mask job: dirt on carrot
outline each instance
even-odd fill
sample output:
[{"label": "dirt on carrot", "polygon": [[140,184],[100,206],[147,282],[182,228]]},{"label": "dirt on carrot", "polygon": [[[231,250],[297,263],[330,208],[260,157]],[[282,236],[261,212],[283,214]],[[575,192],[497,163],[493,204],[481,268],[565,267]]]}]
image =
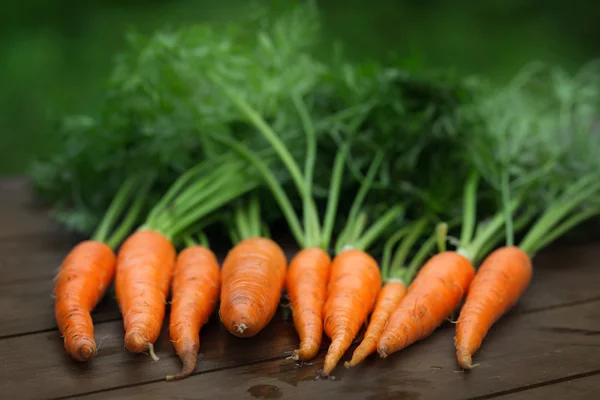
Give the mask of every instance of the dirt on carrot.
[{"label": "dirt on carrot", "polygon": [[221,291],[219,315],[225,326],[233,335],[240,337],[252,337],[262,330],[272,319],[277,309],[280,299],[286,274],[287,262],[284,252],[277,243],[267,238],[253,237],[239,242],[229,253],[224,261],[221,273],[222,286]]},{"label": "dirt on carrot", "polygon": [[90,313],[103,296],[115,276],[116,258],[114,252],[109,246],[101,242],[93,241],[83,241],[73,248],[62,262],[55,283],[54,291],[55,301],[55,316],[59,330],[64,339],[65,349],[70,356],[79,361],[87,361],[96,354],[97,348],[94,336],[94,328]]}]

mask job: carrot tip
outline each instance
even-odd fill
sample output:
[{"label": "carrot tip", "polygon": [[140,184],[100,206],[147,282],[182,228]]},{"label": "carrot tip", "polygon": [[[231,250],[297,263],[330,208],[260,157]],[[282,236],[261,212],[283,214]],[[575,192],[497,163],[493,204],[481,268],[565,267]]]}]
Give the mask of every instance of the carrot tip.
[{"label": "carrot tip", "polygon": [[154,350],[154,346],[152,343],[148,343],[148,348],[149,354],[153,361],[155,361],[155,362],[160,360],[160,358],[155,354]]},{"label": "carrot tip", "polygon": [[242,323],[241,324],[240,323],[236,329],[234,326],[234,328],[238,333],[243,334],[244,332],[247,328],[246,324]]},{"label": "carrot tip", "polygon": [[347,361],[344,363],[344,367],[347,368],[348,368],[352,367],[351,363]]},{"label": "carrot tip", "polygon": [[388,356],[387,351],[388,350],[387,346],[382,346],[376,351],[378,352],[380,357],[382,358],[386,358]]},{"label": "carrot tip", "polygon": [[80,361],[87,361],[95,355],[96,351],[94,347],[90,345],[84,344],[77,351],[77,356],[76,358]]}]

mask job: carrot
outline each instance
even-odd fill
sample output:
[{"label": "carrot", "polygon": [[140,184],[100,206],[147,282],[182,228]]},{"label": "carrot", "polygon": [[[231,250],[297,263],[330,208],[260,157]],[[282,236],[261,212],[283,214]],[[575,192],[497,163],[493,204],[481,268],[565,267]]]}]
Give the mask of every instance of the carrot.
[{"label": "carrot", "polygon": [[388,322],[377,343],[377,352],[383,358],[431,335],[436,328],[454,312],[466,294],[475,273],[471,260],[477,257],[483,244],[488,242],[502,226],[503,215],[499,214],[483,228],[479,229],[477,235],[473,238],[475,230],[476,202],[479,178],[478,174],[471,174],[464,188],[462,231],[460,241],[461,247],[456,251],[446,251],[444,243],[445,235],[440,235],[439,252],[425,263],[410,286],[406,295],[389,318]]},{"label": "carrot", "polygon": [[271,320],[276,312],[284,282],[287,263],[283,250],[273,241],[267,238],[257,237],[251,237],[241,241],[229,252],[223,264],[221,276],[222,282],[219,315],[225,326],[233,335],[240,337],[252,337],[264,328]]},{"label": "carrot", "polygon": [[[427,224],[427,219],[422,220],[407,226],[388,239],[384,247],[381,267],[384,284],[380,292],[363,339],[352,355],[351,361],[345,363],[346,368],[352,367],[360,363],[371,354],[375,352],[377,347],[377,342],[387,323],[389,317],[397,307],[406,294],[407,288],[427,254],[435,243],[435,236],[423,243],[408,266],[405,266],[406,259],[411,248],[421,235]],[[392,248],[403,238],[400,245],[392,257]]]},{"label": "carrot", "polygon": [[68,354],[78,361],[86,361],[96,354],[97,348],[94,338],[94,330],[90,312],[103,296],[106,290],[114,278],[116,258],[112,249],[104,243],[95,241],[83,241],[73,248],[61,264],[54,291],[55,299],[55,315],[59,330],[64,339],[65,348]]},{"label": "carrot", "polygon": [[[65,349],[70,356],[79,361],[87,361],[97,353],[93,323],[90,313],[103,296],[114,279],[116,267],[116,257],[113,250],[122,240],[134,223],[139,214],[149,182],[136,186],[141,182],[134,178],[129,178],[121,187],[91,238],[78,244],[70,251],[62,262],[55,280],[53,292],[55,299],[55,316],[59,331],[63,337]],[[114,224],[130,202],[131,204],[118,226]],[[131,201],[133,192],[136,187],[139,191],[138,197]]]},{"label": "carrot", "polygon": [[154,351],[154,344],[160,333],[165,314],[165,306],[176,262],[176,252],[173,243],[192,226],[199,223],[207,224],[205,218],[220,207],[257,186],[257,182],[243,175],[243,164],[235,160],[223,164],[211,171],[211,163],[200,164],[190,169],[180,176],[149,212],[143,225],[123,243],[117,256],[116,279],[116,292],[119,305],[124,320],[125,336],[125,346],[130,352],[138,353],[148,351],[153,360],[159,360]]},{"label": "carrot", "polygon": [[[589,92],[589,87],[598,87],[598,69],[586,67],[571,76],[561,69],[524,68],[505,88],[474,98],[467,112],[476,114],[479,121],[485,121],[477,135],[470,135],[466,146],[473,165],[498,192],[494,195],[501,201],[505,230],[505,244],[484,259],[472,283],[456,327],[455,345],[458,364],[465,369],[473,368],[472,357],[479,349],[489,330],[522,297],[533,276],[532,259],[537,252],[583,221],[600,213],[600,177],[597,159],[599,141],[594,130],[595,116],[580,111],[598,105],[598,91]],[[518,246],[514,242],[514,232],[528,225],[528,231]],[[534,223],[528,209],[543,210]],[[525,212],[514,218],[516,211],[514,204],[525,206]],[[490,240],[482,246],[491,250],[496,247],[496,240]],[[540,86],[546,86],[541,93]]]},{"label": "carrot", "polygon": [[424,265],[411,285],[406,295],[397,308],[391,315],[377,345],[378,354],[384,358],[395,352],[404,348],[411,344],[428,336],[445,320],[452,314],[466,293],[474,275],[474,270],[469,260],[456,252],[448,251],[434,256]]},{"label": "carrot", "polygon": [[365,335],[362,341],[353,353],[351,361],[345,364],[346,367],[351,367],[356,365],[364,360],[368,356],[376,350],[377,341],[382,333],[390,314],[394,311],[406,293],[406,285],[400,280],[389,280],[383,287],[379,295]]},{"label": "carrot", "polygon": [[171,308],[169,332],[171,340],[179,357],[183,363],[183,368],[179,374],[166,376],[168,381],[183,379],[188,376],[195,370],[200,346],[199,333],[201,328],[208,320],[216,306],[220,290],[220,271],[217,259],[214,254],[208,247],[200,245],[193,245],[183,250],[178,256],[173,278]]},{"label": "carrot", "polygon": [[296,360],[309,360],[315,357],[319,351],[322,339],[323,325],[323,307],[325,303],[331,263],[331,258],[325,251],[319,248],[311,248],[300,251],[291,261],[286,280],[287,292],[290,300],[294,323],[300,339],[300,348],[294,351],[292,358]]},{"label": "carrot", "polygon": [[529,256],[517,246],[499,248],[488,256],[479,269],[470,287],[469,292],[457,323],[455,340],[458,363],[462,368],[467,369],[474,367],[472,363],[472,356],[480,347],[484,337],[493,324],[516,303],[527,287],[532,277],[532,266]]},{"label": "carrot", "polygon": [[[304,251],[300,253],[302,258],[296,261],[311,279],[314,290],[304,290],[304,274],[296,273],[298,267],[294,264],[294,274],[287,279],[286,286],[291,296],[292,309],[296,328],[301,340],[300,348],[290,358],[306,360],[315,356],[322,337],[320,326],[314,325],[315,316],[320,316],[323,302],[323,278],[328,275],[324,261],[304,263],[304,256],[308,261],[308,254],[323,253],[317,249],[328,250],[337,208],[347,148],[341,148],[335,158],[326,211],[321,227],[318,213],[312,193],[312,180],[317,146],[316,131],[303,98],[295,92],[291,96],[306,136],[307,151],[304,172],[299,166],[284,143],[257,111],[220,78],[213,76],[213,80],[237,108],[255,127],[271,145],[287,170],[302,200],[302,208],[304,219],[302,227],[289,198],[282,189],[275,175],[259,157],[235,140],[220,138],[250,162],[264,178],[287,221],[291,231]],[[393,207],[362,236],[366,223],[366,215],[359,215],[361,204],[370,188],[383,157],[381,152],[374,159],[353,203],[345,230],[338,240],[337,255],[331,266],[332,274],[327,285],[328,299],[324,306],[325,332],[335,339],[328,353],[323,375],[329,374],[346,350],[373,307],[381,285],[381,276],[376,262],[364,250],[404,211],[399,207]],[[336,286],[333,271],[341,264],[341,269],[357,276],[347,282],[362,289],[356,299],[353,292],[342,286]],[[366,115],[358,113],[355,123],[358,127]],[[352,308],[345,307],[344,301],[353,298]],[[348,258],[359,263],[355,265],[344,262]],[[337,300],[331,300],[332,293],[337,293]]]},{"label": "carrot", "polygon": [[328,298],[324,308],[325,319],[324,324],[325,331],[332,341],[326,356],[322,374],[326,376],[330,374],[352,342],[369,314],[373,308],[381,287],[381,274],[376,261],[364,251],[353,249],[340,252],[333,260],[330,282],[328,289]]},{"label": "carrot", "polygon": [[405,211],[399,206],[393,206],[377,220],[366,230],[366,214],[360,210],[364,198],[370,188],[382,158],[380,153],[372,162],[351,207],[346,225],[338,237],[336,244],[336,255],[333,261],[329,280],[327,300],[324,309],[324,329],[331,342],[326,355],[321,376],[329,376],[352,343],[368,316],[372,312],[381,288],[381,274],[377,262],[365,251]]},{"label": "carrot", "polygon": [[[531,220],[531,215],[525,214],[513,222],[511,207],[505,207],[506,244],[485,258],[476,275],[458,320],[455,342],[458,363],[464,369],[470,369],[476,366],[472,364],[472,357],[480,347],[489,330],[518,300],[522,296],[529,284],[533,274],[532,255],[581,222],[595,215],[600,214],[600,210],[596,205],[581,209],[582,205],[591,200],[596,202],[600,192],[600,186],[594,172],[590,175],[586,175],[576,181],[551,203],[547,205],[544,212],[533,225],[518,246],[514,245],[514,230],[519,229]],[[506,205],[510,197],[507,181],[502,189]]]},{"label": "carrot", "polygon": [[[288,196],[282,189],[277,177],[265,162],[254,152],[234,140],[220,136],[219,139],[231,147],[254,166],[271,191],[281,210],[301,250],[292,260],[285,284],[291,307],[295,327],[300,339],[300,345],[289,358],[306,361],[315,357],[320,349],[323,332],[322,322],[331,262],[328,250],[334,225],[345,161],[345,149],[338,151],[334,162],[326,212],[321,223],[312,193],[313,172],[316,158],[316,134],[303,99],[295,93],[292,94],[292,100],[302,122],[306,136],[307,151],[305,167],[303,171],[294,159],[285,144],[252,106],[237,96],[222,82],[216,82],[224,89],[234,105],[254,123],[255,127],[271,145],[279,157],[295,185],[302,202],[302,210],[304,219],[302,223]],[[231,234],[234,241],[240,241],[238,236],[249,237],[243,231],[243,224],[238,224],[239,232]]]},{"label": "carrot", "polygon": [[158,357],[154,354],[154,343],[158,339],[164,318],[166,301],[171,281],[176,258],[175,249],[167,237],[157,231],[141,229],[127,238],[119,250],[117,258],[116,285],[116,296],[124,319],[125,335],[125,346],[130,352],[139,353],[149,351],[151,357],[156,361]]}]

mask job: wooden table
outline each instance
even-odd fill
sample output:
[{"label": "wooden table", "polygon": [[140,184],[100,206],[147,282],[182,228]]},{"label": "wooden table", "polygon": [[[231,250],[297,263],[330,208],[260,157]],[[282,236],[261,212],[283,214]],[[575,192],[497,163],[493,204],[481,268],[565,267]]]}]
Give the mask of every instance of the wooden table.
[{"label": "wooden table", "polygon": [[61,399],[74,398],[97,399],[242,399],[246,398],[325,399],[338,395],[344,399],[559,399],[600,399],[600,247],[598,243],[554,247],[536,258],[534,282],[516,308],[492,329],[476,359],[481,366],[467,373],[461,371],[455,362],[452,324],[446,323],[429,338],[383,360],[373,356],[363,366],[348,370],[339,366],[330,380],[316,379],[317,372],[322,366],[325,347],[314,363],[301,365],[285,358],[298,343],[293,325],[280,313],[268,328],[252,339],[238,339],[229,334],[214,317],[201,334],[201,359],[194,375],[184,381],[167,383],[163,377],[181,368],[164,331],[156,347],[160,361],[154,362],[146,355],[131,355],[124,349],[122,322],[113,298],[109,295],[95,311],[96,335],[101,347],[97,356],[90,364],[75,363],[67,357],[53,317],[52,280],[60,261],[74,243],[48,218],[44,209],[34,204],[23,179],[0,180],[0,399]]}]

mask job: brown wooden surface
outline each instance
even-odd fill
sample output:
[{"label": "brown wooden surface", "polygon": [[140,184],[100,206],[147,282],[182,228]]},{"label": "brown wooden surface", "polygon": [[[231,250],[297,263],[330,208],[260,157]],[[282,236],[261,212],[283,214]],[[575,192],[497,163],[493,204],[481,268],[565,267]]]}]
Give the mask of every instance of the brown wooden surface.
[{"label": "brown wooden surface", "polygon": [[48,218],[46,210],[35,204],[22,179],[0,180],[0,363],[2,367],[1,398],[11,399],[106,398],[174,399],[267,398],[319,399],[339,395],[346,399],[548,399],[552,398],[593,399],[600,397],[600,243],[552,247],[535,258],[535,279],[520,303],[492,329],[476,359],[481,365],[468,373],[458,370],[453,353],[453,326],[448,322],[429,338],[383,360],[373,356],[363,365],[351,370],[339,367],[331,380],[315,379],[322,364],[327,342],[316,360],[301,366],[286,358],[298,343],[294,327],[281,311],[270,326],[253,339],[238,339],[229,334],[214,317],[201,334],[201,359],[194,375],[184,381],[167,383],[164,376],[178,370],[180,365],[164,331],[156,347],[160,361],[154,363],[147,355],[132,355],[124,350],[122,323],[113,297],[109,293],[95,311],[96,335],[100,348],[98,356],[86,366],[67,358],[53,318],[52,281],[56,269],[74,241]]}]

